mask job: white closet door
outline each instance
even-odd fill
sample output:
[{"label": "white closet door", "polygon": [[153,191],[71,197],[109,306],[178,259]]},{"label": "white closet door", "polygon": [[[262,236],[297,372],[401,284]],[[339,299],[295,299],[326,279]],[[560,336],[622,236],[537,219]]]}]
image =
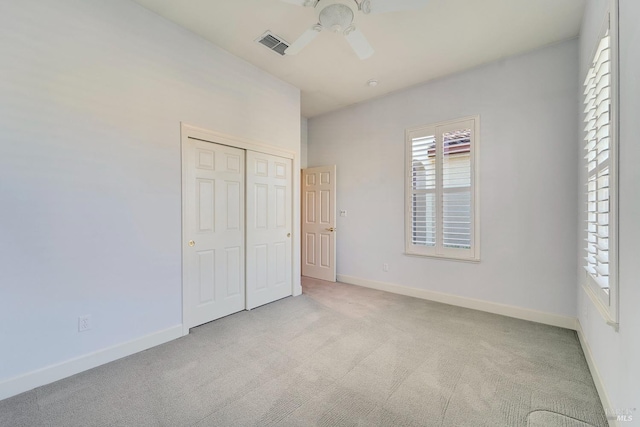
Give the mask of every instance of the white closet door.
[{"label": "white closet door", "polygon": [[245,151],[212,143],[189,139],[184,161],[186,169],[185,182],[185,197],[184,241],[183,245],[186,286],[186,307],[184,320],[188,327],[193,327],[245,309],[244,264],[244,179]]},{"label": "white closet door", "polygon": [[292,227],[292,165],[290,159],[255,152],[247,151],[247,197],[246,201],[247,217],[247,309],[251,309],[270,302],[292,295],[291,231]]}]

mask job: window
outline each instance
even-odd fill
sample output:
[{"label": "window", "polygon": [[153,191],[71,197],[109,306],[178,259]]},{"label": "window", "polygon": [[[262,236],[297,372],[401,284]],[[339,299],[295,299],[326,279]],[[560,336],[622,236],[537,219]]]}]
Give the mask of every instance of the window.
[{"label": "window", "polygon": [[614,33],[610,27],[610,18],[607,22],[598,41],[591,65],[584,81],[585,165],[587,170],[585,178],[586,198],[585,251],[586,289],[607,321],[613,326],[617,327],[617,283],[616,272],[617,226],[616,222],[617,186],[617,128],[616,124],[617,80],[616,54]]},{"label": "window", "polygon": [[478,117],[473,117],[410,129],[406,133],[406,225],[405,250],[407,254],[475,261],[479,260],[477,199]]}]

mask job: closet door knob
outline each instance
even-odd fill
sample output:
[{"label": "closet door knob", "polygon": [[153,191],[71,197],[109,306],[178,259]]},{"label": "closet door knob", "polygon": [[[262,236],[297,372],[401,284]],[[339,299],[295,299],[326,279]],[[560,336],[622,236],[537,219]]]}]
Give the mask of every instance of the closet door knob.
[{"label": "closet door knob", "polygon": [[195,246],[195,241],[191,240],[188,242],[189,247],[190,246],[191,247]]}]

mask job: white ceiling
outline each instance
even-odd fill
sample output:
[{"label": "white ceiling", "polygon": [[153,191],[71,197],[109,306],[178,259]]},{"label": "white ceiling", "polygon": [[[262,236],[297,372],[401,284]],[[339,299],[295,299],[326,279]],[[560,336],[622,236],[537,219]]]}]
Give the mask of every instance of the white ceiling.
[{"label": "white ceiling", "polygon": [[[314,8],[297,6],[276,0],[136,0],[139,4],[188,29],[235,55],[301,89],[302,116],[311,117],[501,58],[578,36],[586,0],[431,0],[426,7],[418,11],[365,15],[359,12],[354,21],[366,36],[375,50],[374,56],[360,61],[341,35],[324,31],[297,56],[281,56],[254,41],[268,29],[290,43],[318,20]],[[380,83],[374,89],[365,83],[376,78]]]}]

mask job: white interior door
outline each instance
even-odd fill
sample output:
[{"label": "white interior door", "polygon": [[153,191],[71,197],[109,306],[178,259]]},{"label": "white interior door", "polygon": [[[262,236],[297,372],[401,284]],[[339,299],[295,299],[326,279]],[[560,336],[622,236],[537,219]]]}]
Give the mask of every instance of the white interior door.
[{"label": "white interior door", "polygon": [[289,159],[251,151],[247,151],[247,292],[247,309],[251,309],[270,302],[292,295],[292,260],[291,256],[292,204],[292,163]]},{"label": "white interior door", "polygon": [[331,166],[303,169],[302,180],[303,191],[302,203],[302,275],[334,282],[336,281],[336,265],[335,256],[336,238],[335,234],[336,226],[336,166]]},{"label": "white interior door", "polygon": [[244,150],[188,138],[183,161],[185,170],[184,242],[183,246],[186,289],[185,323],[190,328],[245,309],[244,262],[244,178],[245,154]]}]

